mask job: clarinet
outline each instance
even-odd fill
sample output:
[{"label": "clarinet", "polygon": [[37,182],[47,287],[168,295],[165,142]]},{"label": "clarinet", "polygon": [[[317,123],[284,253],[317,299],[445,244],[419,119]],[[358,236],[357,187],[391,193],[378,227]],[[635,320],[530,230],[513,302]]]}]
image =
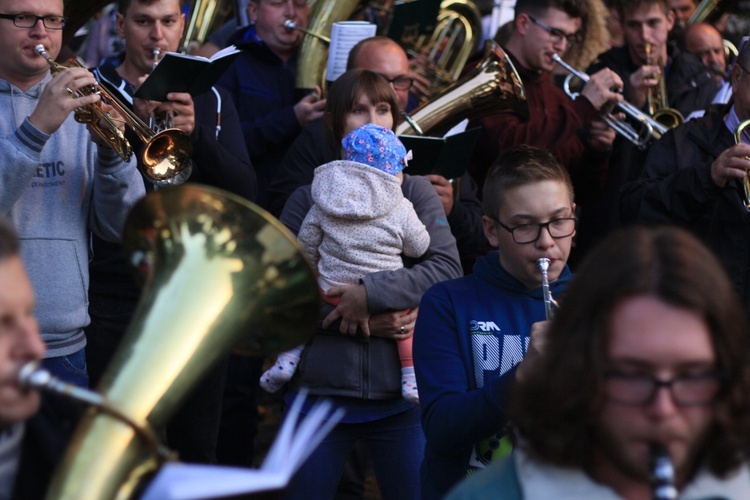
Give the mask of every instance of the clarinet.
[{"label": "clarinet", "polygon": [[666,447],[660,443],[652,443],[650,452],[651,458],[651,475],[652,497],[655,500],[675,500],[679,497],[675,484],[675,480],[674,467]]},{"label": "clarinet", "polygon": [[546,258],[541,258],[536,261],[537,267],[541,270],[543,296],[545,307],[546,319],[551,320],[554,315],[555,310],[559,308],[559,306],[555,299],[553,298],[549,287],[548,274],[547,272],[550,264],[550,259]]}]

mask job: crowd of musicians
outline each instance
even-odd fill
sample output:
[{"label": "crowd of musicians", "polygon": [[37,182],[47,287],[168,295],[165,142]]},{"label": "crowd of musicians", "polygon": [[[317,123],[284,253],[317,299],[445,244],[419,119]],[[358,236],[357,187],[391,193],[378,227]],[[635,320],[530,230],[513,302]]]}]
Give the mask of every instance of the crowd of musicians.
[{"label": "crowd of musicians", "polygon": [[[365,472],[371,466],[381,498],[629,498],[750,498],[750,181],[750,131],[750,49],[731,28],[746,21],[728,12],[710,23],[692,15],[705,6],[682,0],[516,0],[514,18],[491,35],[523,90],[510,96],[512,107],[471,114],[464,128],[480,130],[462,176],[410,175],[411,156],[394,131],[408,113],[435,100],[442,90],[433,58],[383,34],[360,41],[350,50],[345,74],[302,95],[296,85],[307,56],[299,51],[312,9],[306,0],[249,0],[239,16],[194,50],[206,56],[234,44],[241,52],[209,93],[169,92],[162,102],[133,97],[164,53],[179,51],[186,27],[186,6],[179,0],[119,0],[88,23],[89,34],[78,54],[84,65],[61,67],[51,62],[72,49],[63,45],[64,0],[0,0],[0,200],[0,499],[43,499],[83,410],[79,403],[21,387],[20,368],[33,360],[58,379],[82,388],[106,387],[107,368],[129,327],[141,295],[121,243],[128,211],[148,193],[185,182],[217,187],[258,204],[292,230],[314,269],[322,299],[317,331],[303,344],[270,359],[228,352],[174,409],[159,438],[185,462],[252,467],[260,390],[276,394],[288,414],[296,394],[309,391],[302,415],[324,398],[347,412],[278,495],[288,498],[362,498]],[[166,156],[190,155],[173,178],[155,182],[145,165],[153,142],[124,124],[131,113],[157,132],[177,128],[191,146]],[[87,124],[78,120],[81,109],[100,109],[113,119],[115,140],[100,131],[106,116]],[[383,27],[388,8],[366,6],[355,15]],[[472,55],[463,73],[482,64],[488,49]],[[125,102],[127,114],[113,106],[106,94]],[[116,147],[127,142],[134,154]]]}]

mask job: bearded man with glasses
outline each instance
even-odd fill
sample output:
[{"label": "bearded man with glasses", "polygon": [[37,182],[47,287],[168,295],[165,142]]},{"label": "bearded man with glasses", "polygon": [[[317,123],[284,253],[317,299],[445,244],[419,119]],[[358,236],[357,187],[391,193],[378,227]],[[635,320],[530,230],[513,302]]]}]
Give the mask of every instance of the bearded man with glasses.
[{"label": "bearded man with glasses", "polygon": [[482,130],[468,171],[481,186],[488,170],[500,153],[516,145],[527,144],[550,150],[570,173],[579,198],[597,190],[603,181],[615,132],[599,118],[600,111],[605,111],[622,99],[618,92],[624,84],[613,71],[607,69],[593,74],[575,102],[551,82],[551,73],[557,66],[552,57],[555,53],[563,57],[567,49],[575,42],[583,19],[589,15],[586,0],[517,0],[512,33],[503,45],[521,78],[529,105],[530,117],[526,120],[512,113],[499,113],[479,119],[469,124],[469,128],[476,125],[481,126]]},{"label": "bearded man with glasses", "polygon": [[422,298],[414,332],[413,355],[422,412],[422,424],[427,441],[421,473],[423,498],[440,498],[469,472],[485,467],[489,462],[509,451],[510,444],[506,430],[507,392],[513,384],[517,366],[526,355],[532,330],[541,328],[546,317],[541,273],[536,262],[542,257],[550,260],[548,275],[551,293],[556,296],[565,289],[571,274],[566,264],[576,227],[573,189],[567,172],[548,151],[529,146],[519,146],[504,153],[488,176],[483,192],[484,230],[489,243],[497,249],[476,260],[473,274],[434,285]]},{"label": "bearded man with glasses", "polygon": [[750,166],[750,129],[745,129],[739,144],[735,144],[735,134],[740,124],[750,118],[750,47],[746,44],[738,56],[730,76],[734,99],[731,104],[710,108],[702,118],[688,121],[668,133],[649,150],[640,178],[625,186],[622,203],[622,211],[628,221],[677,224],[693,232],[714,252],[730,276],[743,302],[746,312],[750,315],[750,277],[746,271],[750,262],[750,235],[746,229],[750,219],[750,212],[744,186]]},{"label": "bearded man with glasses", "polygon": [[[750,489],[748,441],[750,434],[750,360],[747,344],[748,323],[732,285],[713,254],[687,231],[672,227],[649,228],[635,227],[615,233],[592,251],[574,277],[540,346],[532,337],[532,350],[516,372],[510,417],[516,427],[519,444],[513,456],[492,465],[456,488],[447,499],[488,498],[500,491],[504,499],[537,498],[568,498],[599,500],[650,498],[746,498]],[[657,468],[653,464],[657,448],[671,470],[658,485],[652,480]],[[672,490],[673,496],[656,496],[657,487]]]}]

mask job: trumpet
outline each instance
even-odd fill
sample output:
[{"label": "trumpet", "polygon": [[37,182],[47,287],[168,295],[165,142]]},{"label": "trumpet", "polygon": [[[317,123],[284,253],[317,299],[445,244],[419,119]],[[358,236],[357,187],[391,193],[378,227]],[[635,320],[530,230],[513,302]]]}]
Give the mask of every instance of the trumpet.
[{"label": "trumpet", "polygon": [[550,259],[546,258],[539,258],[536,262],[537,267],[540,269],[542,278],[542,284],[543,298],[545,307],[546,319],[550,321],[553,317],[556,310],[559,309],[559,305],[552,295],[549,287],[548,274],[548,270],[550,263]]},{"label": "trumpet", "polygon": [[[73,93],[74,97],[98,94],[120,114],[127,125],[131,127],[144,144],[138,167],[142,174],[152,183],[159,186],[176,184],[175,179],[183,180],[184,176],[179,175],[189,166],[193,148],[191,139],[186,133],[178,129],[170,129],[157,133],[153,131],[112,93],[99,83],[79,89]],[[82,107],[75,111],[74,119],[80,123],[85,123],[125,161],[129,161],[132,154],[132,147],[110,115],[103,110],[102,105],[98,102],[94,104]],[[69,69],[65,66],[57,63],[49,56],[43,44],[37,44],[34,51],[47,60],[53,74]],[[76,66],[83,67],[76,61],[72,61]],[[101,125],[102,120],[106,125]]]},{"label": "trumpet", "polygon": [[[657,140],[670,129],[633,105],[627,102],[619,102],[615,107],[632,119],[642,125],[637,129],[628,123],[617,119],[610,113],[603,114],[602,118],[611,128],[641,149],[647,148],[652,140]],[[552,54],[553,60],[559,64],[570,73],[566,78],[563,86],[564,90],[573,100],[579,95],[570,90],[570,82],[573,76],[578,78],[586,84],[590,79],[589,75],[575,69],[564,61],[558,54]]]},{"label": "trumpet", "polygon": [[[662,72],[657,78],[657,85],[648,88],[647,99],[647,110],[649,115],[655,120],[669,129],[673,128],[681,124],[684,120],[683,116],[678,110],[668,107],[665,78]],[[644,48],[646,53],[646,65],[658,64],[661,67],[660,61],[652,62],[651,55],[652,47],[650,43],[646,43]]]},{"label": "trumpet", "polygon": [[[744,197],[743,202],[746,210],[750,212],[750,178],[747,173],[742,179]],[[750,118],[740,123],[734,133],[735,144],[740,144],[742,141],[742,135],[744,131],[750,124]]]},{"label": "trumpet", "polygon": [[[167,111],[158,117],[154,111],[149,119],[149,128],[155,132],[159,132],[168,129],[173,128],[173,115]],[[162,48],[156,47],[152,49],[153,60],[152,71],[155,69],[158,63]]]}]

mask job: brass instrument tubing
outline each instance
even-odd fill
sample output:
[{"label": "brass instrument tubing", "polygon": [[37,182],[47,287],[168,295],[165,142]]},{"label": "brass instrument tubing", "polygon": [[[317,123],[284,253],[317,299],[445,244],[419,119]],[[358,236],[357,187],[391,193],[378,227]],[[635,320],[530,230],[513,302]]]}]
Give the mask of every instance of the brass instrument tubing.
[{"label": "brass instrument tubing", "polygon": [[94,391],[82,388],[62,380],[54,376],[49,372],[39,366],[39,362],[34,361],[26,364],[22,367],[18,375],[19,386],[25,391],[36,390],[44,391],[70,398],[93,406],[105,413],[130,426],[144,441],[151,450],[154,456],[164,460],[168,459],[171,455],[168,449],[161,445],[156,433],[147,421],[140,422],[112,405],[100,394]]}]

